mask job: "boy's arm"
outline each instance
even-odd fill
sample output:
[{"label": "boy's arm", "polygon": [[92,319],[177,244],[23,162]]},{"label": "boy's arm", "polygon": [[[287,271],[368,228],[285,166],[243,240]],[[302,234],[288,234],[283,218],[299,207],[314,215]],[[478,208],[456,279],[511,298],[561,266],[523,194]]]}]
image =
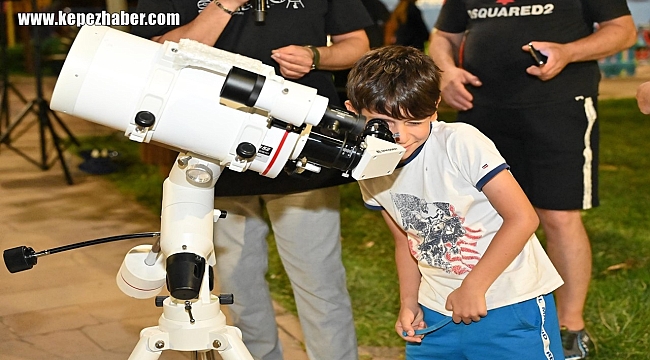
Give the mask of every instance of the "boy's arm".
[{"label": "boy's arm", "polygon": [[[415,336],[414,333],[416,329],[426,328],[426,326],[423,321],[423,315],[418,302],[418,294],[421,276],[416,259],[411,255],[406,233],[399,227],[386,211],[382,211],[382,215],[395,240],[395,257],[399,283],[400,295],[400,313],[395,328],[399,335],[407,341],[416,342],[421,342],[422,336]],[[407,332],[407,336],[403,336],[403,332]]]},{"label": "boy's arm", "polygon": [[446,308],[453,312],[452,318],[455,323],[462,321],[467,324],[473,321],[479,321],[481,317],[487,314],[485,295],[488,289],[502,272],[507,268],[521,251],[538,226],[539,220],[531,204],[521,188],[509,171],[501,171],[484,186],[482,190],[493,206],[503,219],[503,224],[494,237],[481,259],[463,281],[460,287],[452,292],[447,299]]}]

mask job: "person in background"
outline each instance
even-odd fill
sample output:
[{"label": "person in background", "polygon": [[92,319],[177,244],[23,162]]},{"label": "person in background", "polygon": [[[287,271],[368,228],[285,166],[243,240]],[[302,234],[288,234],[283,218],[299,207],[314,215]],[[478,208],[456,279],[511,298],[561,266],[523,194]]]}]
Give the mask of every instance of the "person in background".
[{"label": "person in background", "polygon": [[387,22],[390,17],[391,13],[381,0],[361,0],[364,6],[373,20],[373,25],[365,28],[366,33],[369,39],[370,48],[373,49],[384,45],[384,30]]},{"label": "person in background", "polygon": [[[283,358],[271,297],[265,277],[268,265],[266,240],[269,230],[264,213],[268,213],[280,256],[292,286],[309,359],[358,360],[357,345],[352,311],[341,257],[339,195],[337,185],[351,181],[341,176],[341,172],[324,170],[307,181],[290,177],[283,173],[273,180],[251,171],[240,173],[227,170],[221,174],[215,189],[215,208],[228,211],[228,216],[216,223],[214,240],[217,259],[216,271],[221,292],[234,293],[235,303],[228,307],[234,325],[242,330],[244,343],[255,359],[279,360]],[[241,0],[139,0],[136,13],[180,13],[181,26],[139,26],[133,28],[133,33],[160,42],[189,38],[211,46],[256,59],[275,67],[277,73],[285,78],[317,89],[319,94],[330,99],[330,106],[340,105],[330,71],[349,68],[369,48],[368,39],[363,29],[373,23],[359,0],[327,0],[267,2],[265,22],[255,22],[252,2]],[[332,43],[328,47],[328,35]]]},{"label": "person in background", "polygon": [[406,342],[406,359],[514,359],[545,360],[562,358],[562,346],[552,292],[563,282],[535,235],[539,220],[531,204],[509,171],[506,163],[490,140],[469,124],[438,122],[437,106],[440,100],[440,71],[430,57],[413,47],[388,46],[368,52],[352,68],[348,82],[348,109],[363,115],[368,119],[381,119],[387,122],[398,144],[406,149],[394,174],[358,182],[367,208],[380,210],[395,240],[395,254],[400,290],[400,309],[395,329]]},{"label": "person in background", "polygon": [[[390,12],[381,0],[361,0],[364,6],[372,19],[373,24],[364,28],[369,40],[370,50],[384,45],[384,31],[386,22],[390,16]],[[346,100],[346,86],[347,78],[350,68],[333,72],[335,85],[337,89],[338,95],[342,103]]]},{"label": "person in background", "polygon": [[650,115],[650,81],[642,83],[637,89],[636,96],[638,106],[640,110],[643,114]]},{"label": "person in background", "polygon": [[[625,0],[552,0],[540,6],[528,1],[445,0],[431,35],[429,54],[442,70],[442,97],[446,103],[459,111],[457,120],[473,125],[492,140],[508,162],[514,175],[535,208],[546,236],[548,255],[566,283],[555,292],[566,359],[584,359],[589,353],[592,344],[583,315],[591,274],[591,247],[580,212],[598,205],[598,141],[597,100],[600,75],[597,59],[612,55],[633,45],[636,41],[636,29]],[[594,23],[598,24],[598,30],[594,32]]]},{"label": "person in background", "polygon": [[384,45],[390,45],[394,44],[398,45],[411,46],[423,51],[429,38],[429,29],[424,22],[421,12],[416,4],[416,0],[400,0],[391,14],[385,26],[384,39]]}]

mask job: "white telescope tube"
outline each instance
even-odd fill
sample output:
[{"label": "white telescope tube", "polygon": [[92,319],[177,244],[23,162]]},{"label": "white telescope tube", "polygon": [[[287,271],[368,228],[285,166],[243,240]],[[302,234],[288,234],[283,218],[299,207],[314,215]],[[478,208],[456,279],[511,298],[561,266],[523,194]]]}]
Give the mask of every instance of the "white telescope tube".
[{"label": "white telescope tube", "polygon": [[[220,50],[187,40],[182,40],[179,44],[171,42],[161,44],[106,27],[85,26],[81,28],[68,54],[52,95],[50,108],[122,131],[132,140],[148,142],[153,140],[175,149],[209,158],[236,171],[251,169],[269,177],[276,177],[290,156],[292,143],[283,143],[286,148],[280,149],[285,130],[268,127],[268,117],[270,113],[280,120],[300,126],[306,121],[318,124],[327,106],[327,99],[316,94],[315,89],[286,81],[274,74],[273,68],[253,59]],[[234,65],[266,77],[267,81],[258,99],[263,108],[251,108],[220,99],[220,92],[228,72]],[[243,163],[238,161],[236,149],[240,143],[251,143],[257,150],[264,146],[265,154]],[[137,126],[135,119],[139,112],[150,112],[155,121],[152,127]]]}]

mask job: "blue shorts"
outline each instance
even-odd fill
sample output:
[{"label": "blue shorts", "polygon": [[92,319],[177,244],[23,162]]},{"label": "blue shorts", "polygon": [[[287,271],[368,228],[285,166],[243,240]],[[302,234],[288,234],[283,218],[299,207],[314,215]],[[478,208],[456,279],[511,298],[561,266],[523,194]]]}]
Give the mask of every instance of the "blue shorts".
[{"label": "blue shorts", "polygon": [[[557,360],[564,359],[556,310],[553,295],[549,294],[511,305],[489,310],[486,316],[479,321],[468,324],[451,322],[439,329],[426,335],[420,343],[406,343],[406,360],[441,360],[446,359],[463,360],[493,359],[506,360]],[[423,306],[425,324],[435,324],[447,317]]]}]

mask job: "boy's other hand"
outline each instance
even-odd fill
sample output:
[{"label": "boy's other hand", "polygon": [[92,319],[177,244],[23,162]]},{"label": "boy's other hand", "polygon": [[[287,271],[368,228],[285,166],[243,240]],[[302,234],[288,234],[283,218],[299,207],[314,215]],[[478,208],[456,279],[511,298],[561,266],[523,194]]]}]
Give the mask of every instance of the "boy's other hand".
[{"label": "boy's other hand", "polygon": [[485,299],[485,295],[482,291],[468,288],[461,285],[459,288],[450,293],[447,299],[445,306],[447,310],[452,311],[452,321],[457,324],[461,322],[468,324],[472,322],[478,322],[483,317],[487,315],[487,308]]}]

